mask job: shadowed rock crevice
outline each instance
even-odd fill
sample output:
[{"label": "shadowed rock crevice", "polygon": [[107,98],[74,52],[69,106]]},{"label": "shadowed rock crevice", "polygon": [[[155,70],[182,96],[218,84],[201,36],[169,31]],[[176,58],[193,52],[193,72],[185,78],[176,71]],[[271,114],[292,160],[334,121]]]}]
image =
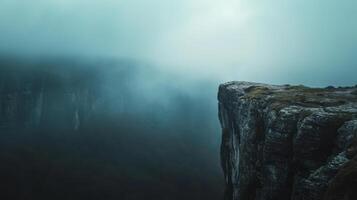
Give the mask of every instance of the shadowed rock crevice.
[{"label": "shadowed rock crevice", "polygon": [[[321,200],[328,193],[326,199],[331,199],[335,190],[336,196],[340,192],[343,184],[352,180],[349,174],[347,179],[345,173],[353,173],[354,159],[350,152],[354,152],[353,141],[357,134],[357,99],[355,93],[356,87],[343,87],[311,88],[303,86],[295,86],[285,85],[281,86],[244,82],[230,82],[220,86],[218,95],[219,105],[219,114],[222,127],[222,142],[221,153],[222,165],[226,181],[226,193],[225,198],[231,200]],[[355,199],[353,190],[345,189],[348,195],[343,198]]]}]

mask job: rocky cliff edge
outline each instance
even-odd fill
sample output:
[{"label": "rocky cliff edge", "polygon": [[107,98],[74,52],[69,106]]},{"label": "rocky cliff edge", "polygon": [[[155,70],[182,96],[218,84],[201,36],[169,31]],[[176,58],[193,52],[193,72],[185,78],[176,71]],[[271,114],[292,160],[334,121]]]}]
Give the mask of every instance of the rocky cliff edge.
[{"label": "rocky cliff edge", "polygon": [[280,86],[245,82],[231,82],[220,85],[218,97],[219,103],[219,114],[222,130],[221,161],[225,177],[226,186],[225,199],[230,200],[332,200],[345,199],[349,200],[357,199],[357,100],[357,87],[341,87],[311,88],[303,86],[296,86],[284,85]]}]

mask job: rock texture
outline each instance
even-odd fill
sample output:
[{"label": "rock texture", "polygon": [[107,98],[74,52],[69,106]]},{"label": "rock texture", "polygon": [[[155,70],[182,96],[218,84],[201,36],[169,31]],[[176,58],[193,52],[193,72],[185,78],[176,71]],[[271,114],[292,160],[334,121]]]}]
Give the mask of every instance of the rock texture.
[{"label": "rock texture", "polygon": [[245,82],[229,82],[220,86],[218,95],[219,103],[219,116],[222,128],[222,135],[221,158],[226,184],[225,200],[318,200],[357,199],[356,193],[357,187],[357,87],[336,88],[332,87],[322,88],[310,88],[303,86],[293,86],[287,85],[279,86]]}]

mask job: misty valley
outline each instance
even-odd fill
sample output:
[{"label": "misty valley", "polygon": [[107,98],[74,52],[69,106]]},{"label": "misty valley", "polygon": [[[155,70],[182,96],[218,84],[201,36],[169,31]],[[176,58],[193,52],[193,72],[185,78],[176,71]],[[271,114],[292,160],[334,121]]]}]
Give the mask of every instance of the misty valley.
[{"label": "misty valley", "polygon": [[251,0],[0,0],[0,200],[357,200],[357,194],[357,0],[300,0],[296,1],[276,0],[267,1]]},{"label": "misty valley", "polygon": [[2,58],[0,62],[0,178],[1,190],[0,199],[46,199],[57,200],[101,199],[106,200],[117,199],[220,199],[223,195],[223,176],[220,169],[219,152],[220,138],[215,96],[217,87],[213,82],[186,80],[133,61],[107,59],[89,60],[54,58],[37,60],[27,59]]}]

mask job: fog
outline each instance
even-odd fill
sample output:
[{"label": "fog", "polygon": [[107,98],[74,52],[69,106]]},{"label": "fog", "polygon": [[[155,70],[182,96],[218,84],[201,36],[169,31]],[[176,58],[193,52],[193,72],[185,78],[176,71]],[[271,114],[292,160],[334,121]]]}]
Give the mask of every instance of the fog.
[{"label": "fog", "polygon": [[0,170],[1,182],[7,185],[4,199],[47,199],[217,199],[222,196],[224,183],[219,161],[220,130],[217,114],[217,90],[220,83],[237,80],[283,84],[303,84],[313,86],[342,85],[356,85],[357,58],[354,54],[357,50],[357,3],[352,0],[333,1],[329,0],[272,1],[242,0],[29,0],[0,0],[0,115],[1,147],[0,160],[4,163]]},{"label": "fog", "polygon": [[0,160],[3,164],[0,170],[1,184],[5,187],[0,199],[21,199],[25,196],[29,199],[154,199],[221,199],[224,186],[219,157],[220,133],[216,105],[216,96],[217,84],[203,80],[197,81],[162,72],[154,67],[131,60],[104,59],[46,58],[37,59],[33,58],[5,57],[0,60]]},{"label": "fog", "polygon": [[182,0],[178,1],[152,0],[148,1],[136,0],[112,0],[94,1],[74,0],[33,0],[29,1],[13,0],[1,0],[0,5],[0,27],[1,31],[0,48],[4,53],[28,54],[40,56],[47,55],[77,55],[95,57],[114,57],[135,59],[187,76],[225,81],[230,79],[278,83],[304,83],[312,85],[341,84],[339,85],[355,84],[354,75],[357,71],[355,53],[357,46],[356,2],[352,0],[334,1],[313,1],[303,0],[295,2],[289,2],[282,0],[275,1],[235,0]]}]

